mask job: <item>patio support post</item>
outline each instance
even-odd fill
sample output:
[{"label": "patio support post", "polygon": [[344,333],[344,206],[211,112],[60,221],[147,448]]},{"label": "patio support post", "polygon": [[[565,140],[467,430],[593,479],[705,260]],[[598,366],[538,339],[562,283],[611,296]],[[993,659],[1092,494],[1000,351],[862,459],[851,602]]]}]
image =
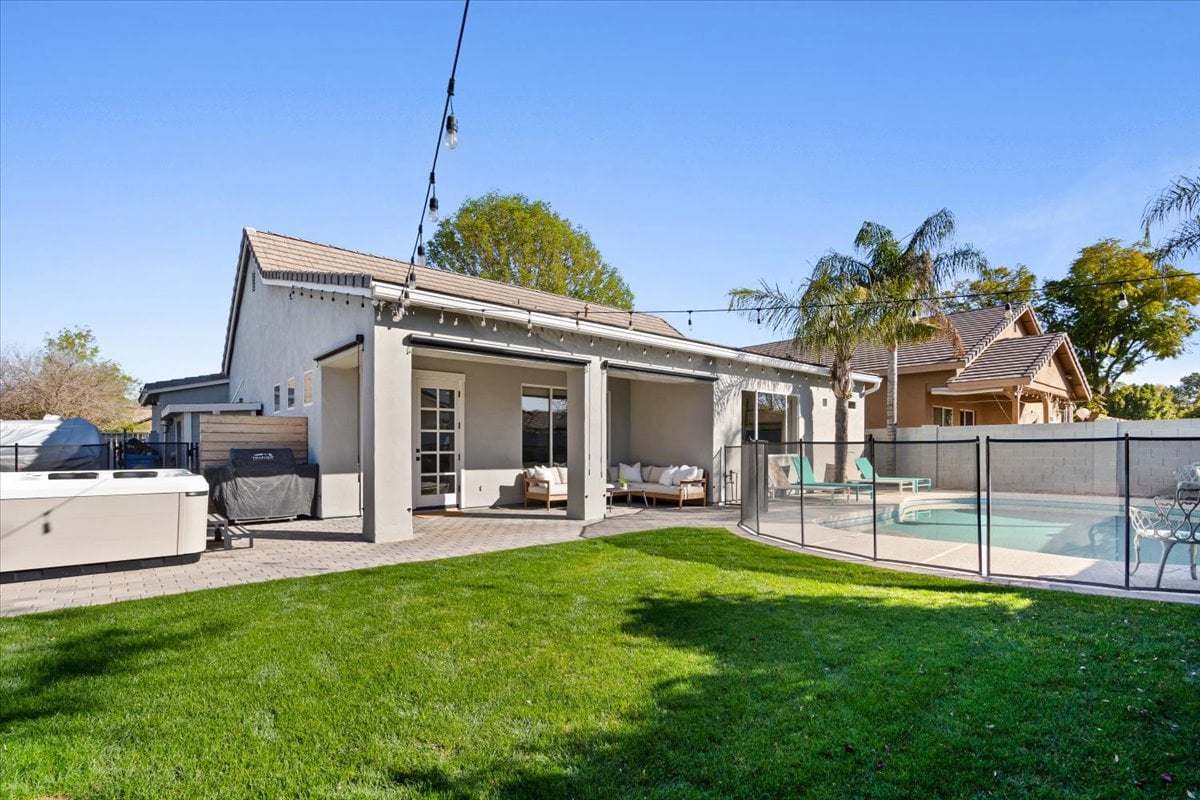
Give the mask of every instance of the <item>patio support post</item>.
[{"label": "patio support post", "polygon": [[599,358],[591,358],[588,364],[568,371],[567,385],[568,395],[568,488],[567,519],[586,520],[602,519],[605,515],[606,453],[604,432],[606,389],[606,375]]},{"label": "patio support post", "polygon": [[[1127,431],[1124,435],[1124,457],[1123,461],[1124,479],[1123,493],[1124,497],[1124,588],[1130,589],[1130,575],[1131,519],[1130,507],[1131,503],[1130,456],[1130,436]],[[1161,582],[1161,568],[1158,581]]]},{"label": "patio support post", "polygon": [[413,376],[411,350],[404,341],[405,331],[377,323],[365,338],[362,368],[362,429],[363,533],[373,543],[413,539],[412,503],[414,447],[412,429]]}]

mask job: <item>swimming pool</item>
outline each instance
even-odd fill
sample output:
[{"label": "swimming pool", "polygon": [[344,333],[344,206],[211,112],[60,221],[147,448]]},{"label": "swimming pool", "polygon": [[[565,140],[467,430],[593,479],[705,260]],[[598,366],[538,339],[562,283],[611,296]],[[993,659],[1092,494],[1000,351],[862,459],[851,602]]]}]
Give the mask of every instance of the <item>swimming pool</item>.
[{"label": "swimming pool", "polygon": [[[1016,498],[992,500],[991,547],[1084,558],[1124,561],[1125,517],[1123,503],[1092,503]],[[973,499],[911,501],[878,515],[878,533],[954,543],[974,544],[979,540],[981,522],[985,533],[988,525],[986,498],[980,513]],[[868,533],[872,531],[871,516],[825,522],[830,527]],[[1142,560],[1156,563],[1161,553],[1158,542],[1143,541]],[[1188,547],[1175,547],[1168,564],[1189,564]]]}]

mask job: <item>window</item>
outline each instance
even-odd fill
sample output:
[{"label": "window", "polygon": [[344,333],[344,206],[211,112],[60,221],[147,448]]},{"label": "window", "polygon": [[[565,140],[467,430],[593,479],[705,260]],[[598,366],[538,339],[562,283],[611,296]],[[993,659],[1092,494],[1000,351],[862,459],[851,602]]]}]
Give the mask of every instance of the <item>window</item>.
[{"label": "window", "polygon": [[522,466],[553,465],[565,465],[567,460],[567,441],[568,403],[566,390],[561,388],[527,386],[522,388]]},{"label": "window", "polygon": [[273,409],[277,414],[281,409],[281,386],[277,384],[273,388]]},{"label": "window", "polygon": [[743,418],[742,441],[761,440],[772,442],[781,442],[788,441],[791,398],[786,395],[762,392],[744,391],[742,400]]},{"label": "window", "polygon": [[295,378],[289,378],[287,381],[287,409],[291,410],[295,408],[296,394],[296,385]]},{"label": "window", "polygon": [[960,410],[959,415],[959,426],[971,426],[975,425],[975,410]]},{"label": "window", "polygon": [[934,406],[934,424],[940,426],[953,426],[954,413],[952,408]]},{"label": "window", "polygon": [[303,376],[303,401],[304,405],[311,405],[313,401],[313,375],[312,371],[306,371]]}]

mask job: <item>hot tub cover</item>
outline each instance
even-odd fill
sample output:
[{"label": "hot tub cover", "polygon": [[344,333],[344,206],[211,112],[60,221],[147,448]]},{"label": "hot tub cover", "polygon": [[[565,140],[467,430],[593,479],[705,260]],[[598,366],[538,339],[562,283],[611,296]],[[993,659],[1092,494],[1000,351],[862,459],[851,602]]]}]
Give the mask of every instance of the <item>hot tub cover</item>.
[{"label": "hot tub cover", "polygon": [[230,464],[223,466],[205,468],[204,475],[210,486],[210,497],[218,512],[233,521],[241,522],[291,518],[314,514],[318,469],[317,465],[297,464],[289,448],[240,449],[230,449]]}]

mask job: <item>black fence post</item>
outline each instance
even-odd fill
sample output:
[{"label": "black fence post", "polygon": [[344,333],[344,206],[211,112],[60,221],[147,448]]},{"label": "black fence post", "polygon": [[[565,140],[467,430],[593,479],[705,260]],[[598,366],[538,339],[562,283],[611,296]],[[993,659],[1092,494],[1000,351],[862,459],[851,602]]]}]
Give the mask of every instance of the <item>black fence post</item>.
[{"label": "black fence post", "polygon": [[[793,466],[797,469],[800,487],[799,497],[800,503],[800,541],[801,547],[805,547],[805,537],[804,478],[803,469],[795,467],[795,461]],[[806,457],[804,446],[804,440],[799,440],[799,454],[800,464]]]},{"label": "black fence post", "polygon": [[1130,589],[1130,558],[1131,536],[1131,516],[1130,443],[1130,436],[1127,431],[1124,436],[1124,516],[1125,520],[1124,531],[1125,545],[1124,550],[1125,554],[1124,561],[1124,588]]},{"label": "black fence post", "polygon": [[[872,483],[871,490],[872,512],[872,561],[878,561],[877,501],[877,476],[878,470],[875,466],[878,462],[876,457],[875,440],[873,434],[867,434],[867,444],[869,452],[869,459],[872,466]],[[840,475],[838,480],[842,480]]]},{"label": "black fence post", "polygon": [[981,453],[980,442],[980,437],[976,435],[974,448],[975,452],[976,494],[977,526],[977,567],[979,574],[983,574],[982,505],[980,458]]},{"label": "black fence post", "polygon": [[985,441],[985,461],[986,499],[987,505],[985,542],[986,558],[981,566],[981,574],[985,577],[989,576],[991,571],[990,559],[991,553],[992,507],[992,492],[991,467],[992,463],[991,450],[991,436],[986,436]]}]

